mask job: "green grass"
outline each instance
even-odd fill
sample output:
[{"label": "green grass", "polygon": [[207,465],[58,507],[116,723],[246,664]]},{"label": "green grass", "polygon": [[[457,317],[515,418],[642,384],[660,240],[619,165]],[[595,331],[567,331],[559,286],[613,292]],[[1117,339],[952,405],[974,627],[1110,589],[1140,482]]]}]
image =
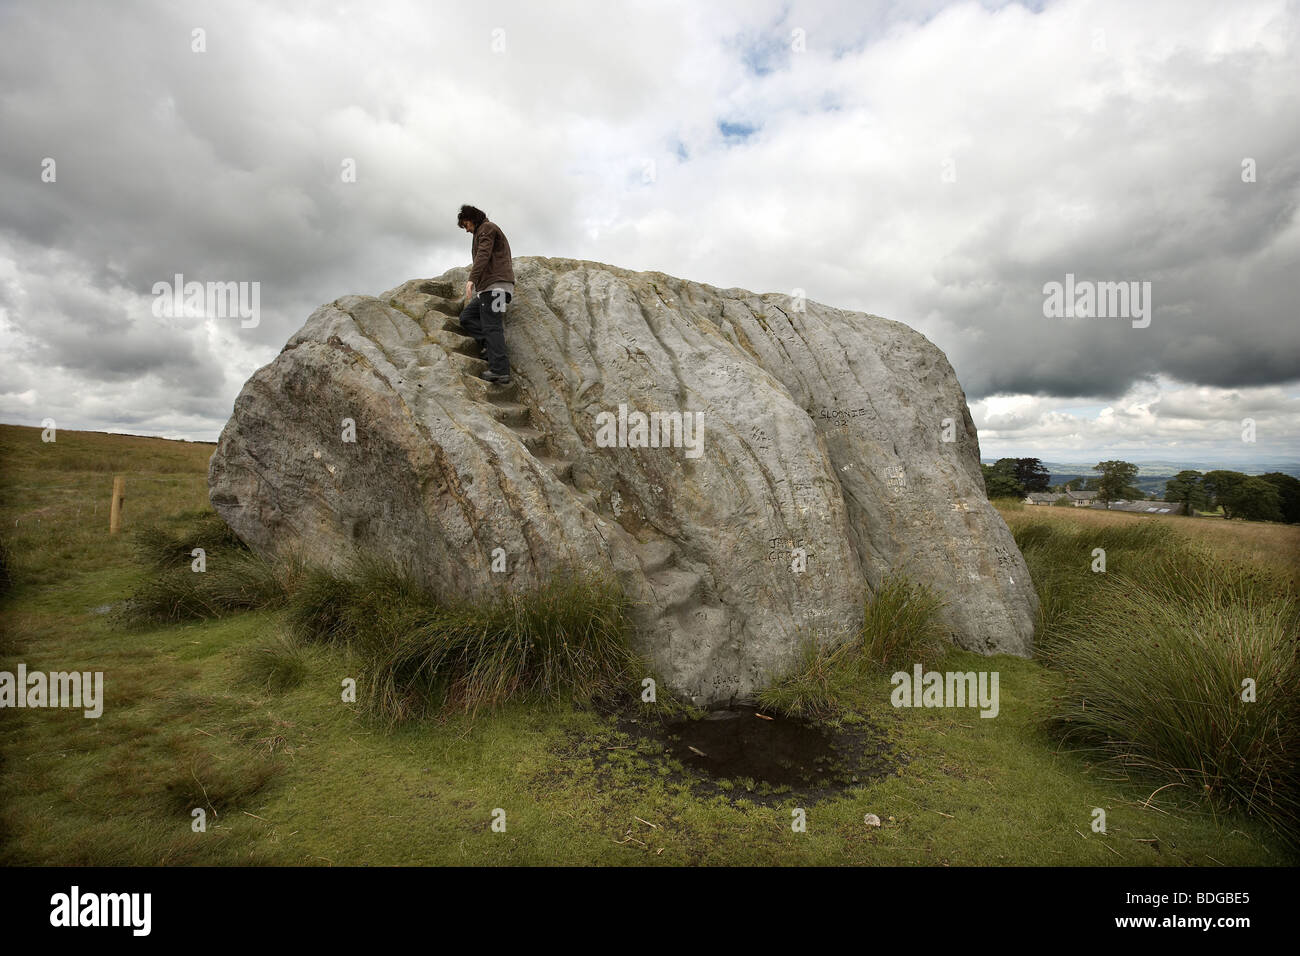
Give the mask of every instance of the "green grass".
[{"label": "green grass", "polygon": [[832,720],[841,714],[840,700],[845,696],[845,683],[852,680],[856,668],[848,662],[857,660],[857,645],[851,640],[838,643],[810,638],[803,645],[798,663],[789,673],[779,676],[757,693],[758,702],[763,709],[788,716],[818,720]]},{"label": "green grass", "polygon": [[132,535],[136,556],[153,571],[111,618],[126,629],[194,619],[212,619],[247,610],[286,609],[287,632],[249,652],[245,668],[269,687],[283,689],[302,681],[301,641],[343,648],[354,668],[363,710],[389,725],[436,716],[449,708],[474,713],[516,698],[534,701],[559,697],[579,702],[608,697],[626,688],[633,675],[647,670],[630,648],[633,628],[629,602],[611,578],[571,570],[558,574],[548,585],[527,593],[507,593],[491,604],[476,604],[453,595],[435,594],[398,563],[365,552],[352,555],[341,570],[308,566],[296,558],[269,563],[246,548],[215,514],[199,515],[180,532],[149,524]]},{"label": "green grass", "polygon": [[229,551],[247,551],[246,547],[219,516],[207,509],[189,516],[189,523],[182,531],[172,530],[156,524],[147,524],[130,532],[130,538],[138,560],[158,570],[191,567],[195,560],[194,549],[201,549],[206,552]]},{"label": "green grass", "polygon": [[630,650],[632,627],[629,602],[611,579],[569,571],[534,592],[506,594],[492,604],[477,604],[427,591],[409,572],[391,562],[361,554],[340,572],[313,568],[290,599],[288,614],[291,631],[303,640],[342,646],[357,660],[362,698],[368,711],[390,725],[434,715],[450,707],[470,713],[514,699],[536,700],[559,697],[582,702],[624,691],[635,672],[646,670]]},{"label": "green grass", "polygon": [[862,662],[881,671],[892,671],[900,667],[910,668],[915,662],[928,666],[942,657],[944,650],[944,633],[938,615],[942,601],[923,584],[897,576],[889,576],[866,602],[859,646]]},{"label": "green grass", "polygon": [[[1224,811],[1238,807],[1271,820],[1294,842],[1300,834],[1300,784],[1295,759],[1300,750],[1300,706],[1295,691],[1300,684],[1295,645],[1295,603],[1251,608],[1216,606],[1213,601],[1195,601],[1190,606],[1165,603],[1172,595],[1158,582],[1131,582],[1126,589],[1117,586],[1110,602],[1079,623],[1076,639],[1062,646],[1055,655],[1069,679],[1063,720],[1084,742],[1095,742],[1122,765],[1152,772],[1211,799]],[[1243,700],[1243,680],[1254,680],[1253,700]]]},{"label": "green grass", "polygon": [[939,614],[942,602],[926,586],[891,574],[864,603],[863,620],[857,634],[845,640],[826,635],[806,640],[798,663],[788,673],[779,676],[759,692],[758,701],[763,707],[788,716],[831,721],[844,713],[840,701],[851,694],[851,686],[899,668],[910,670],[917,662],[928,668],[942,658],[946,649]]},{"label": "green grass", "polygon": [[[1204,549],[1190,547],[1164,525],[1095,529],[1079,534],[1054,525],[1032,524],[1018,527],[1017,539],[1044,594],[1039,655],[1068,678],[1055,724],[1061,740],[1094,749],[1120,772],[1137,772],[1226,813],[1237,809],[1267,821],[1287,843],[1300,846],[1300,700],[1295,691],[1300,685],[1300,605],[1284,576],[1231,563]],[[1105,547],[1108,561],[1106,573],[1079,570],[1080,555],[1092,556],[1092,547]],[[1252,700],[1244,700],[1246,682],[1253,682]]]},{"label": "green grass", "polygon": [[[133,439],[61,433],[56,445],[41,444],[38,430],[0,425],[0,522],[10,545],[14,587],[0,602],[0,668],[104,670],[106,709],[97,721],[63,710],[0,710],[0,864],[431,865],[609,864],[680,865],[1262,865],[1294,863],[1294,857],[1260,817],[1218,808],[1138,768],[1118,776],[1094,754],[1063,744],[1051,725],[1067,695],[1068,674],[1043,662],[947,651],[936,669],[1000,671],[1001,712],[990,721],[969,710],[893,709],[887,674],[872,671],[837,688],[840,711],[875,726],[899,759],[899,772],[807,806],[808,832],[790,831],[792,802],[769,807],[745,801],[745,782],[734,782],[733,797],[702,797],[660,758],[633,745],[612,719],[569,700],[507,702],[474,715],[453,709],[387,730],[361,703],[344,702],[341,684],[362,662],[344,639],[275,644],[292,623],[287,605],[122,628],[98,609],[120,603],[158,573],[139,560],[128,534],[108,536],[106,510],[113,472],[59,467],[62,454],[108,454],[131,466],[134,454],[104,446]],[[185,471],[127,469],[127,529],[149,518],[180,539],[207,509],[204,478],[210,447],[161,442],[148,454],[181,456]],[[638,679],[627,695],[650,716],[671,705],[660,684],[660,704],[640,704]],[[1107,810],[1107,833],[1089,830],[1095,806]],[[207,832],[191,830],[193,809],[207,812]],[[506,811],[506,833],[491,831],[492,811]],[[879,814],[883,828],[864,828],[863,814]],[[1111,568],[1124,568],[1124,554],[1110,553]]]},{"label": "green grass", "polygon": [[287,634],[281,633],[248,649],[243,658],[243,675],[251,682],[268,691],[280,693],[300,686],[307,677],[310,667],[305,648]]},{"label": "green grass", "polygon": [[287,596],[286,578],[292,573],[272,565],[253,553],[240,549],[230,549],[207,553],[206,567],[202,572],[187,565],[156,571],[139,586],[114,617],[126,626],[220,617],[233,611],[261,609],[283,605]]},{"label": "green grass", "polygon": [[0,599],[8,593],[12,585],[12,577],[11,568],[12,556],[6,540],[0,535]]},{"label": "green grass", "polygon": [[[1040,650],[1051,648],[1062,637],[1071,634],[1072,623],[1071,610],[1098,599],[1097,585],[1111,575],[1140,577],[1147,563],[1157,554],[1177,553],[1183,549],[1179,536],[1166,524],[1151,522],[1104,526],[1075,526],[1039,520],[1031,513],[1013,525],[1015,539],[1029,567],[1040,601],[1035,643]],[[1105,572],[1094,571],[1093,567],[1103,556],[1098,551],[1104,552]]]}]

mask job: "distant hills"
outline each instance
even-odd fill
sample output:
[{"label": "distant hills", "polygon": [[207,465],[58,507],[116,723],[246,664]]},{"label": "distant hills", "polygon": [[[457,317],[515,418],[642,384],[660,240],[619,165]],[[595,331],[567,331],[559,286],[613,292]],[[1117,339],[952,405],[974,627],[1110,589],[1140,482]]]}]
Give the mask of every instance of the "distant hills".
[{"label": "distant hills", "polygon": [[[1136,461],[1116,455],[1111,457],[1130,462],[1138,466],[1139,472],[1134,484],[1144,495],[1163,494],[1166,482],[1182,470],[1195,470],[1203,473],[1215,470],[1237,471],[1249,475],[1260,475],[1277,471],[1300,479],[1300,461],[1263,462],[1250,465],[1196,462]],[[1062,463],[1043,460],[1043,465],[1051,474],[1050,485],[1057,486],[1079,477],[1097,478],[1100,474],[1092,469],[1097,462],[1079,463]],[[981,458],[982,463],[993,465],[999,458]]]},{"label": "distant hills", "polygon": [[[1260,475],[1277,471],[1300,479],[1300,461],[1290,461],[1262,462],[1249,465],[1225,463],[1151,461],[1136,461],[1117,455],[1111,457],[1133,463],[1139,467],[1139,477],[1156,476],[1172,477],[1182,470],[1195,470],[1203,473],[1214,470],[1228,470],[1250,475]],[[1057,475],[1097,477],[1099,473],[1093,470],[1096,461],[1084,463],[1057,463],[1044,460],[1043,464],[1053,475],[1053,484],[1057,481]],[[998,459],[981,459],[991,464]]]},{"label": "distant hills", "polygon": [[[1260,475],[1273,472],[1279,472],[1300,478],[1300,460],[1267,461],[1246,465],[1227,463],[1148,461],[1135,461],[1122,455],[1111,455],[1110,458],[1127,461],[1138,466],[1139,477],[1154,476],[1172,477],[1182,470],[1195,470],[1203,473],[1214,470],[1230,470],[1249,475]],[[1098,460],[1078,463],[1065,463],[1042,460],[1042,464],[1051,472],[1053,484],[1077,476],[1096,477],[1100,474],[1092,469],[1102,458]],[[992,465],[1001,458],[983,457],[980,462]],[[1030,456],[1008,456],[1000,457],[1028,457]]]}]

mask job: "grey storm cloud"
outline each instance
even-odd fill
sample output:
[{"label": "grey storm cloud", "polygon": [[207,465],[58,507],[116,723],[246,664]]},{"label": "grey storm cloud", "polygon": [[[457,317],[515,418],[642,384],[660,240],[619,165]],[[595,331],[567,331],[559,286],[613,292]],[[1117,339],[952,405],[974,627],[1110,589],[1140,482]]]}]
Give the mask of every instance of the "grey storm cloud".
[{"label": "grey storm cloud", "polygon": [[201,347],[187,331],[145,326],[135,321],[129,309],[105,295],[103,289],[90,284],[78,284],[65,276],[32,286],[21,303],[12,301],[5,287],[0,286],[0,306],[23,313],[28,321],[27,353],[21,357],[31,364],[59,366],[100,382],[121,382],[152,373],[168,385],[189,390],[213,390],[221,385],[224,375],[214,356],[200,351]]}]

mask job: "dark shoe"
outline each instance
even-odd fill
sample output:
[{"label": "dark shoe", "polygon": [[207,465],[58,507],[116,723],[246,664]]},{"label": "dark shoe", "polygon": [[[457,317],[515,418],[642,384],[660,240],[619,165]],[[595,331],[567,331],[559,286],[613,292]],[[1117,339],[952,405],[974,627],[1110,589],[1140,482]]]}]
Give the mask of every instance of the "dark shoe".
[{"label": "dark shoe", "polygon": [[492,384],[501,385],[507,385],[511,384],[511,378],[509,373],[502,375],[498,375],[488,370],[481,373],[481,378]]}]

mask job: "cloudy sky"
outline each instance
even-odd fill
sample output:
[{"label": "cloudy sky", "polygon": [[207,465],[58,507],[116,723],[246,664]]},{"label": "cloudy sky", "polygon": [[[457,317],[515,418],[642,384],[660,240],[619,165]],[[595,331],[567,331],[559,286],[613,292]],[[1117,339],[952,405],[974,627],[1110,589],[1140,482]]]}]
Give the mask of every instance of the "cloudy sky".
[{"label": "cloudy sky", "polygon": [[[476,203],[507,231],[515,255],[572,256],[768,293],[804,289],[810,299],[903,320],[946,351],[968,396],[985,457],[1013,455],[1074,462],[1111,458],[1248,464],[1300,458],[1300,5],[1281,2],[808,2],[315,3],[7,1],[0,16],[0,421],[215,440],[241,386],[321,304],[347,293],[373,293],[468,262],[468,238],[453,225],[459,203]],[[245,329],[238,317],[155,316],[153,286],[180,273],[188,280],[260,282],[260,324]],[[1151,318],[1046,316],[1045,284],[1149,281]],[[1255,442],[1242,441],[1243,419],[1254,420]]]}]

